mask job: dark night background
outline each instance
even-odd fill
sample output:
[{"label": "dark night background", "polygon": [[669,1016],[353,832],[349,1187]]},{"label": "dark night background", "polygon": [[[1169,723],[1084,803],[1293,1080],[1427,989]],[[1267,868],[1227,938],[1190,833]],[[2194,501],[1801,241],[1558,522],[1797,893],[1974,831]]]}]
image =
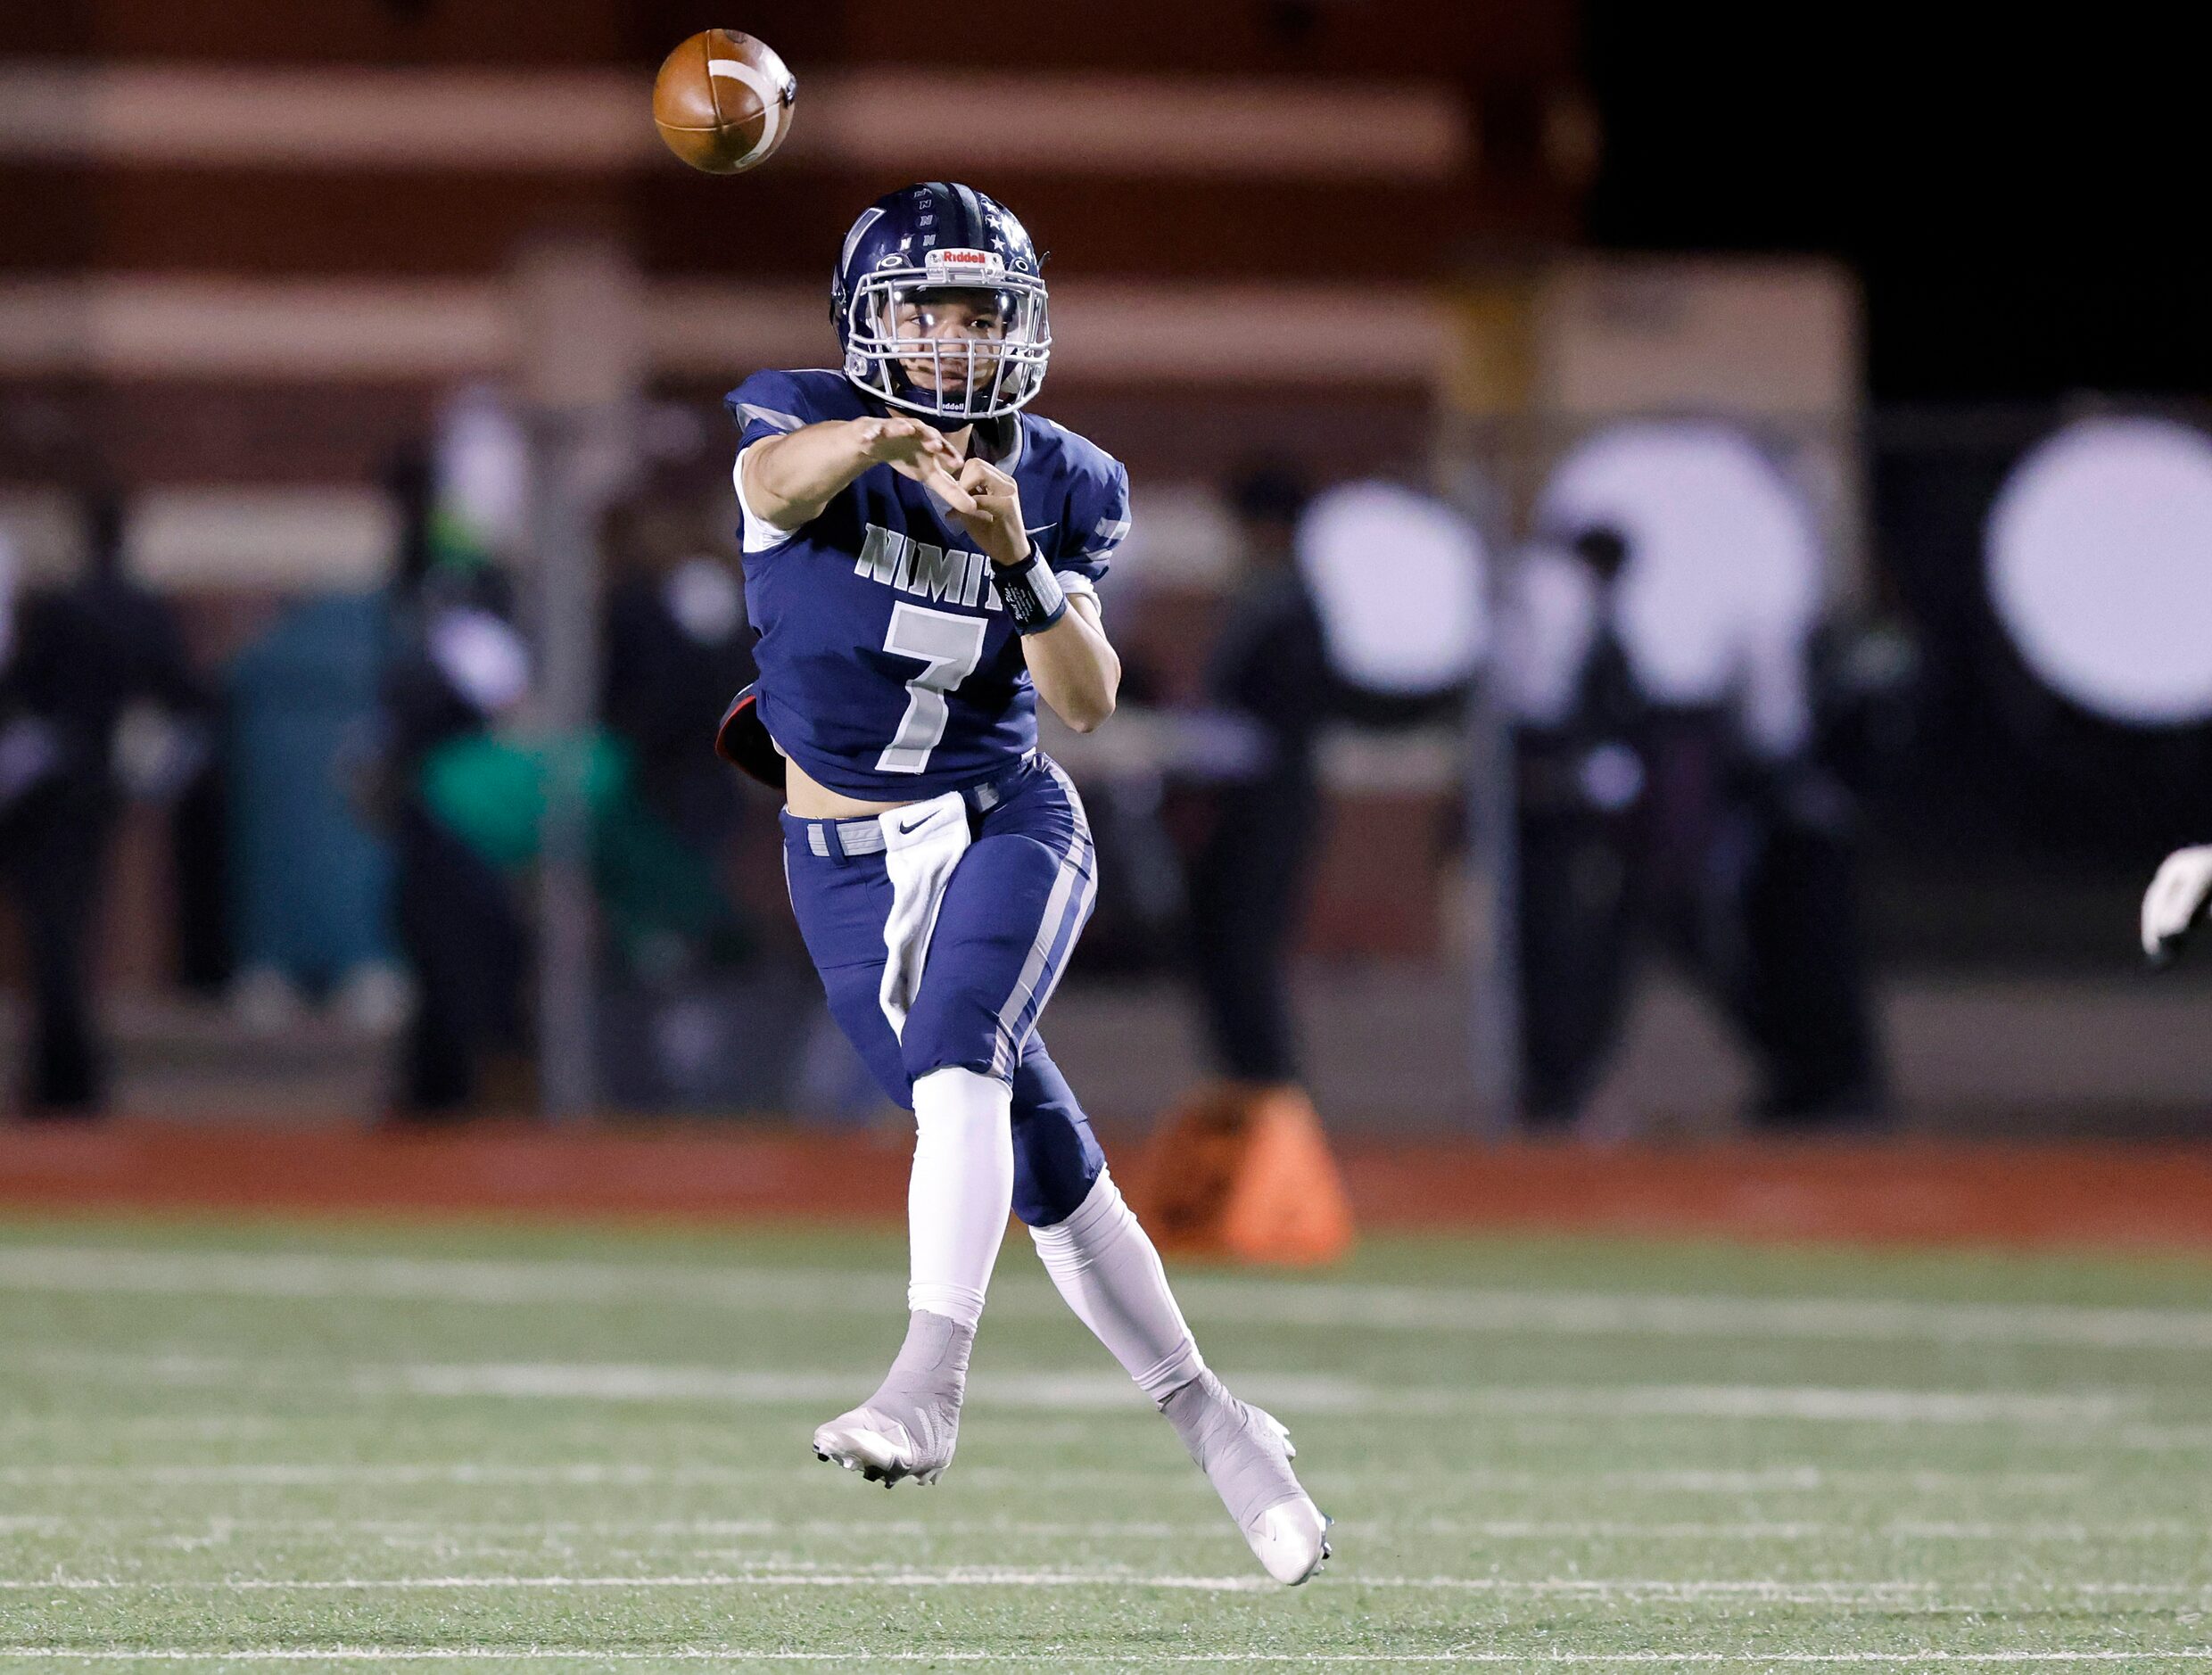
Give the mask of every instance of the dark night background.
[{"label": "dark night background", "polygon": [[2212,272],[2203,227],[2208,146],[2203,60],[2179,39],[2179,10],[2099,7],[2093,40],[2075,7],[1812,8],[1748,21],[1729,11],[1652,5],[1646,0],[1587,0],[1585,65],[1605,120],[1604,166],[1589,206],[1589,232],[1600,245],[1635,249],[1820,251],[1849,260],[1867,285],[1871,391],[1877,401],[2035,400],[2081,389],[2174,395],[2212,392]]},{"label": "dark night background", "polygon": [[1592,243],[1633,251],[1820,252],[1849,263],[1864,286],[1869,417],[1865,447],[1874,596],[1868,608],[1923,647],[1904,749],[1868,797],[1872,932],[1892,960],[2095,966],[2123,958],[2134,893],[2165,847],[2200,836],[2212,812],[2212,729],[2124,729],[2074,707],[2028,673],[1991,614],[1983,580],[1981,527],[1991,498],[2019,456],[2069,414],[2090,410],[2196,410],[2212,392],[2212,269],[2201,222],[2208,146],[2200,61],[2183,50],[2173,16],[2104,6],[2092,36],[2080,14],[2017,8],[1812,9],[1788,18],[1586,0],[1584,69],[1604,120],[1603,164],[1587,208]]}]

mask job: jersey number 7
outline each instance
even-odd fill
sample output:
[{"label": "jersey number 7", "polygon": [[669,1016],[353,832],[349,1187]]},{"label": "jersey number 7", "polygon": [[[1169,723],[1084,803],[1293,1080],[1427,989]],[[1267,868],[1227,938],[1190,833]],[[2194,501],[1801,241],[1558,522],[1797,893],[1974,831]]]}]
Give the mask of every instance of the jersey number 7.
[{"label": "jersey number 7", "polygon": [[901,602],[894,605],[883,647],[887,653],[923,661],[924,668],[905,683],[909,702],[893,738],[880,753],[877,771],[919,774],[926,771],[931,753],[943,738],[949,720],[946,697],[976,670],[982,657],[988,627],[987,619],[951,614]]}]

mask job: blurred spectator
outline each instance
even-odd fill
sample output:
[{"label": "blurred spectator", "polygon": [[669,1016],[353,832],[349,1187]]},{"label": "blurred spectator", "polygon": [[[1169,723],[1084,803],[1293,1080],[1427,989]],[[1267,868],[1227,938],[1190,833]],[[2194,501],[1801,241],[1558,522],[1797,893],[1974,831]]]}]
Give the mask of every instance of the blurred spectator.
[{"label": "blurred spectator", "polygon": [[633,789],[595,826],[595,875],[621,953],[632,975],[664,982],[743,961],[752,950],[752,937],[719,883],[718,872],[748,804],[740,783],[710,747],[730,696],[755,677],[742,586],[733,561],[717,554],[708,543],[709,505],[671,472],[652,479],[611,511],[601,530],[612,580],[606,604],[602,709],[609,739],[623,747],[623,772]]},{"label": "blurred spectator", "polygon": [[0,881],[14,898],[32,963],[34,1019],[22,1098],[33,1114],[82,1115],[100,1110],[106,1093],[105,1063],[87,994],[87,939],[95,928],[118,813],[126,796],[173,799],[207,763],[206,699],[189,670],[169,605],[132,580],[124,571],[126,507],[120,492],[103,486],[83,500],[86,562],[70,584],[25,598],[0,648]]},{"label": "blurred spectator", "polygon": [[742,959],[750,944],[714,873],[742,803],[710,745],[728,697],[753,676],[740,589],[699,539],[705,516],[664,483],[616,509],[603,527],[615,574],[607,594],[602,702],[608,726],[581,738],[551,738],[526,724],[533,672],[503,573],[448,519],[425,518],[425,477],[411,465],[395,479],[408,531],[386,689],[384,799],[395,848],[397,925],[419,992],[401,1079],[401,1110],[420,1116],[458,1112],[488,1098],[523,1102],[531,934],[525,884],[538,861],[549,784],[557,759],[581,749],[591,838],[593,878],[608,951],[624,972],[665,985]]},{"label": "blurred spectator", "polygon": [[393,846],[395,925],[417,993],[404,1049],[396,1103],[415,1116],[450,1115],[478,1100],[488,1057],[500,1053],[510,1069],[526,1039],[522,991],[529,958],[527,931],[505,877],[434,811],[425,789],[425,763],[442,745],[483,738],[493,718],[513,708],[525,696],[530,676],[529,655],[511,620],[511,595],[504,576],[473,546],[439,545],[433,535],[431,473],[425,461],[411,456],[395,463],[389,483],[400,513],[401,543],[394,591],[392,656],[384,681],[384,747],[378,800]]},{"label": "blurred spectator", "polygon": [[755,677],[742,588],[733,562],[714,552],[706,539],[707,516],[696,497],[657,486],[618,506],[607,519],[605,545],[611,573],[606,615],[603,708],[607,724],[636,754],[640,786],[648,802],[684,843],[703,856],[714,854],[727,838],[744,805],[739,780],[701,741],[711,740],[730,697]]},{"label": "blurred spectator", "polygon": [[1238,1081],[1281,1082],[1297,1078],[1298,1057],[1284,969],[1286,950],[1300,922],[1322,808],[1315,747],[1331,701],[1332,682],[1320,617],[1296,562],[1295,536],[1307,496],[1300,480],[1282,466],[1250,470],[1233,488],[1244,567],[1208,663],[1204,685],[1210,725],[1193,734],[1193,768],[1213,786],[1210,827],[1189,870],[1188,894],[1194,966],[1210,1045],[1220,1068]]},{"label": "blurred spectator", "polygon": [[235,882],[232,918],[238,969],[231,988],[234,1007],[247,1022],[266,1031],[291,1022],[304,993],[327,994],[338,1011],[359,1027],[382,1031],[398,1024],[409,1003],[392,937],[389,851],[363,826],[348,786],[363,736],[373,729],[386,637],[385,606],[372,595],[331,594],[299,598],[236,657],[230,670],[230,868]]},{"label": "blurred spectator", "polygon": [[1879,1080],[1855,920],[1855,854],[1846,794],[1811,762],[1803,631],[1782,614],[1716,625],[1693,619],[1655,645],[1654,615],[1631,606],[1636,549],[1622,528],[1593,523],[1527,553],[1514,575],[1501,670],[1504,700],[1516,725],[1524,1109],[1537,1123],[1564,1123],[1581,1112],[1620,1029],[1638,942],[1655,940],[1713,994],[1759,1056],[1765,1080],[1755,1115],[1776,1126],[1868,1120],[1878,1112]]},{"label": "blurred spectator", "polygon": [[1211,819],[1189,871],[1189,909],[1199,988],[1215,1058],[1236,1080],[1288,1082],[1300,1073],[1286,980],[1286,955],[1301,927],[1325,812],[1317,748],[1326,722],[1390,730],[1452,721],[1487,648],[1482,543],[1464,519],[1429,496],[1382,478],[1338,484],[1309,501],[1296,474],[1274,464],[1251,469],[1232,487],[1242,567],[1205,668],[1202,712],[1182,719],[1172,741],[1178,771],[1209,788]]}]

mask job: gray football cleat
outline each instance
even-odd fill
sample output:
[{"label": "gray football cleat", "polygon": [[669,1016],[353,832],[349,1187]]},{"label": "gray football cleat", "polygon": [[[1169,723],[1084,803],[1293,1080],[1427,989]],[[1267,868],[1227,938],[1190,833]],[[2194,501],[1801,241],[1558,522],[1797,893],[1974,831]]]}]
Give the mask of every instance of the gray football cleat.
[{"label": "gray football cleat", "polygon": [[953,1459],[974,1329],[929,1311],[917,1310],[910,1314],[909,1330],[897,1357],[879,1388],[866,1402],[819,1427],[812,1441],[817,1458],[838,1464],[887,1488],[907,1477],[924,1486],[936,1482]]},{"label": "gray football cleat", "polygon": [[1297,1586],[1316,1574],[1332,1553],[1328,1532],[1332,1523],[1304,1491],[1289,1463],[1295,1454],[1286,1428],[1267,1412],[1233,1397],[1209,1370],[1169,1395],[1162,1408],[1194,1460],[1205,1473],[1266,1572],[1285,1586]]}]

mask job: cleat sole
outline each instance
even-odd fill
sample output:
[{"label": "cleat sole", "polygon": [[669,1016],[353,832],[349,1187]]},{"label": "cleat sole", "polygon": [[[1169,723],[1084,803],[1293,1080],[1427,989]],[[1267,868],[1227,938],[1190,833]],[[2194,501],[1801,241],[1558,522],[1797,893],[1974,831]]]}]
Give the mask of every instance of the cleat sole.
[{"label": "cleat sole", "polygon": [[846,1471],[859,1475],[869,1483],[879,1483],[887,1489],[903,1481],[920,1481],[901,1464],[881,1460],[856,1448],[849,1449],[833,1443],[826,1446],[818,1441],[812,1447],[816,1458],[821,1461],[838,1465]]}]

